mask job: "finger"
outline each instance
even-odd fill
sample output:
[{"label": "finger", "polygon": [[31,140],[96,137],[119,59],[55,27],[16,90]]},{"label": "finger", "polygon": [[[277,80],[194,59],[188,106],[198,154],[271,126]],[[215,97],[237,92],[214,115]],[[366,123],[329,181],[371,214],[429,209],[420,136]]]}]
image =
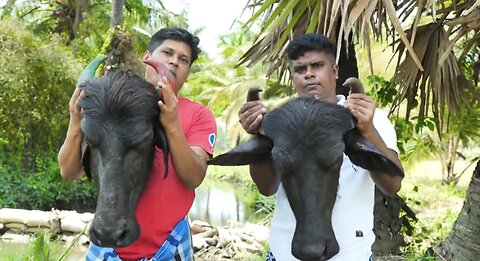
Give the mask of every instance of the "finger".
[{"label": "finger", "polygon": [[159,100],[157,104],[158,104],[160,111],[161,112],[165,110],[166,105],[160,100]]},{"label": "finger", "polygon": [[255,105],[250,104],[253,106],[248,105],[248,110],[244,110],[243,112],[239,112],[239,117],[240,121],[244,121],[251,116],[254,115],[254,118],[263,112],[264,108],[263,105],[259,104],[253,104]]},{"label": "finger", "polygon": [[247,126],[253,125],[252,124],[257,120],[258,116],[260,116],[266,113],[266,108],[262,107],[255,107],[248,111],[244,114],[246,118],[241,120],[244,121]]},{"label": "finger", "polygon": [[79,90],[78,95],[76,92],[75,95],[75,100],[74,100],[76,108],[79,109],[81,108],[79,103],[81,99],[85,96],[86,92],[84,90],[78,89]]},{"label": "finger", "polygon": [[248,125],[247,132],[250,133],[254,133],[258,132],[258,130],[260,126],[263,119],[263,114],[261,114],[257,116],[257,117],[249,127]]},{"label": "finger", "polygon": [[82,90],[78,88],[76,88],[70,99],[70,103],[72,103],[76,101]]},{"label": "finger", "polygon": [[251,101],[246,103],[240,108],[239,113],[239,115],[246,112],[247,111],[255,107],[259,106],[264,107],[260,101]]},{"label": "finger", "polygon": [[171,87],[168,83],[166,85],[165,82],[162,88],[162,94],[164,101],[166,104],[170,104],[173,100],[174,102],[176,98]]},{"label": "finger", "polygon": [[360,93],[353,93],[348,96],[347,100],[361,100],[369,102],[374,102],[373,98],[367,95]]}]

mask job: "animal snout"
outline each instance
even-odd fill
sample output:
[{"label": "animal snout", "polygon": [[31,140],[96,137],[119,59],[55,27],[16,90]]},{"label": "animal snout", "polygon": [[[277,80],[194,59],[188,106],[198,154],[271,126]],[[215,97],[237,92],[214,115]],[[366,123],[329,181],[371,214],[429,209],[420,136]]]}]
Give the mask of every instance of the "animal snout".
[{"label": "animal snout", "polygon": [[116,222],[110,222],[110,224],[105,224],[105,222],[99,223],[101,222],[96,223],[94,222],[91,228],[90,234],[92,242],[97,245],[107,247],[119,247],[126,246],[132,243],[138,238],[138,233],[135,233],[129,229],[125,220],[120,220]]},{"label": "animal snout", "polygon": [[308,261],[324,261],[329,259],[335,255],[339,252],[339,245],[335,239],[327,239],[322,242],[315,242],[313,239],[312,242],[306,242],[298,244],[294,242],[292,246],[292,254],[297,258],[301,260]]}]

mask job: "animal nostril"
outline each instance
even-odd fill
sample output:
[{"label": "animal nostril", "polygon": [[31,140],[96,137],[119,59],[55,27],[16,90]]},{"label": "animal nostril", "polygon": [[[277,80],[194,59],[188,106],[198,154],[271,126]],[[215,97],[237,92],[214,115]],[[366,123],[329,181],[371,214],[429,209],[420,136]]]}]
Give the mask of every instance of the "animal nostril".
[{"label": "animal nostril", "polygon": [[93,226],[92,230],[95,235],[98,239],[99,240],[105,244],[112,244],[116,245],[117,244],[126,238],[128,233],[127,230],[126,226],[115,226],[111,227],[101,226]]}]

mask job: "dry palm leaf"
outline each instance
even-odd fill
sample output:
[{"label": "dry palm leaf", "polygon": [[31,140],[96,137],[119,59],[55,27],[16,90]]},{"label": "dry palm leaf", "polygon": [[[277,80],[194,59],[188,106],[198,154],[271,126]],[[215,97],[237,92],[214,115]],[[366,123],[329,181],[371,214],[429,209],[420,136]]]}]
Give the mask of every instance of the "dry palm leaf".
[{"label": "dry palm leaf", "polygon": [[399,87],[398,94],[394,101],[391,109],[391,113],[398,110],[400,104],[403,100],[407,100],[406,119],[410,118],[410,112],[417,107],[419,117],[423,118],[427,116],[430,105],[434,115],[438,117],[437,127],[440,132],[443,125],[443,120],[447,106],[450,111],[459,111],[461,103],[469,104],[464,92],[468,87],[478,98],[478,93],[472,88],[461,72],[456,58],[451,51],[441,63],[439,55],[444,53],[450,43],[448,36],[442,25],[437,23],[430,24],[418,27],[418,32],[417,37],[414,43],[414,49],[421,61],[425,69],[423,72],[419,70],[413,61],[409,56],[402,60],[405,50],[404,44],[399,41],[397,47],[398,57],[397,70],[394,77],[395,82]]},{"label": "dry palm leaf", "polygon": [[[395,8],[394,1],[390,0],[327,0],[323,1],[303,0],[267,0],[263,1],[251,1],[246,5],[259,7],[258,9],[244,26],[249,26],[265,14],[263,25],[255,44],[240,58],[238,65],[246,64],[250,66],[262,60],[268,65],[268,75],[278,70],[285,71],[286,67],[284,49],[290,40],[299,35],[314,32],[324,34],[337,43],[337,62],[339,57],[341,45],[348,42],[349,35],[353,32],[361,33],[361,44],[370,45],[370,28],[375,28],[373,32],[380,36],[384,29],[387,33],[394,31],[389,28],[394,27],[400,38],[404,43],[418,68],[423,69],[421,64],[404,32]],[[411,3],[417,1],[405,1]]]}]

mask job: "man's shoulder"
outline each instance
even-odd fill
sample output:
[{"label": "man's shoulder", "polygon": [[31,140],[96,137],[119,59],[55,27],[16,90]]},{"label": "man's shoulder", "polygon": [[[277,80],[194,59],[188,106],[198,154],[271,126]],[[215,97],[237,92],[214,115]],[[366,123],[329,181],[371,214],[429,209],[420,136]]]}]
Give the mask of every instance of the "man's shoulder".
[{"label": "man's shoulder", "polygon": [[178,96],[179,105],[184,109],[190,109],[197,110],[201,109],[202,110],[206,110],[211,111],[206,106],[198,102],[190,100],[189,98]]}]

